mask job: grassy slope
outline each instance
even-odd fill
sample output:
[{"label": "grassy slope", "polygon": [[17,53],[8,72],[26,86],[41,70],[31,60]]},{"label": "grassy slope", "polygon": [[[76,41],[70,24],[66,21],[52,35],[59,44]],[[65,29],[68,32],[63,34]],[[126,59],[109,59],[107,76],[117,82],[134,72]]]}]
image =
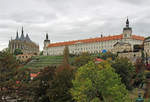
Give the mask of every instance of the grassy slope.
[{"label": "grassy slope", "polygon": [[[34,71],[40,71],[38,70],[45,68],[43,67],[55,65],[57,66],[60,65],[63,61],[63,56],[35,56],[37,57],[33,57],[31,61],[24,66],[26,68],[28,68]],[[69,58],[70,63],[75,59],[73,58]]]},{"label": "grassy slope", "polygon": [[39,70],[47,66],[53,65],[57,65],[61,64],[63,60],[63,56],[35,56],[37,57],[33,57],[31,61],[23,67],[28,68],[34,70]]}]

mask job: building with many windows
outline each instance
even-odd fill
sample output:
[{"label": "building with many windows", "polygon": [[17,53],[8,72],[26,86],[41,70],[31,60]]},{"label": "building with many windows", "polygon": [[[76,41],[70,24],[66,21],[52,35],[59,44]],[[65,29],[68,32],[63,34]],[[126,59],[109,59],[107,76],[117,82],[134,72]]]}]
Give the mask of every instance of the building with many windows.
[{"label": "building with many windows", "polygon": [[128,49],[133,50],[133,46],[136,44],[142,44],[144,39],[144,37],[135,35],[132,34],[132,29],[129,25],[129,21],[127,18],[126,23],[126,27],[123,28],[123,30],[122,34],[118,35],[111,36],[107,36],[103,37],[103,36],[95,38],[86,39],[80,40],[69,41],[63,42],[54,43],[50,43],[50,40],[48,38],[48,33],[46,36],[46,40],[44,40],[44,45],[43,54],[46,55],[62,55],[63,53],[64,47],[67,46],[69,47],[69,50],[71,54],[79,54],[83,52],[95,53],[103,51],[104,49],[108,51],[112,51],[116,52],[115,49],[113,49],[116,43],[120,42],[125,44],[126,46],[124,47],[128,47],[128,44],[132,47]]}]

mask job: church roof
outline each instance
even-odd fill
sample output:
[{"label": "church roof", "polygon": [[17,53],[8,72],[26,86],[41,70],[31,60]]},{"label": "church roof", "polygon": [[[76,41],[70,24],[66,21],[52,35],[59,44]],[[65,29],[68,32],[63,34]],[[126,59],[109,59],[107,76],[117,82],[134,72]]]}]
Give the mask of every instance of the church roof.
[{"label": "church roof", "polygon": [[31,42],[30,38],[29,37],[27,33],[25,40],[29,42]]},{"label": "church roof", "polygon": [[16,39],[14,40],[19,40],[18,31],[16,33]]},{"label": "church roof", "polygon": [[21,34],[20,40],[23,41],[25,40],[24,34]]},{"label": "church roof", "polygon": [[[113,40],[118,40],[123,39],[123,35],[121,34],[119,35],[110,36],[102,37],[92,38],[88,39],[78,40],[71,41],[61,42],[49,44],[48,47],[52,47],[63,46],[71,45],[79,43],[88,43],[99,42]],[[133,35],[132,34],[132,39],[138,40],[142,40],[143,42],[144,38],[144,37]]]},{"label": "church roof", "polygon": [[21,35],[19,39],[18,31],[16,32],[16,36],[15,40],[25,41],[30,42],[32,42],[31,39],[30,39],[28,34],[27,33],[25,38],[24,33],[23,27],[22,26]]}]

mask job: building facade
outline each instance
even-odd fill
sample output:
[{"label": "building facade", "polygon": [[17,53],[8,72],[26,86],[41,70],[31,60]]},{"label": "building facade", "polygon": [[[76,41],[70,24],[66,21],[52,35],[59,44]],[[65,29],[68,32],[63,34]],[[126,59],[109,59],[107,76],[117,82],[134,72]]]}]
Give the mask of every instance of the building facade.
[{"label": "building facade", "polygon": [[133,46],[136,44],[142,44],[144,39],[145,38],[140,36],[134,35],[132,33],[132,29],[129,25],[129,21],[127,18],[126,23],[126,27],[123,28],[123,30],[122,34],[118,35],[110,36],[103,37],[103,36],[95,38],[85,39],[81,40],[77,40],[64,42],[53,43],[47,42],[48,38],[47,40],[48,36],[44,41],[44,45],[43,54],[46,55],[62,55],[63,53],[63,51],[65,47],[66,46],[70,47],[69,48],[70,53],[73,54],[79,54],[83,52],[95,53],[103,51],[104,49],[108,51],[113,51],[115,52],[113,48],[114,48],[114,45],[118,42],[129,43],[131,46],[131,50],[133,50]]},{"label": "building facade", "polygon": [[27,33],[25,38],[24,33],[23,26],[22,28],[21,35],[19,38],[18,32],[17,30],[16,37],[15,39],[11,39],[9,42],[8,48],[9,48],[11,53],[14,53],[15,49],[21,49],[24,55],[25,54],[38,54],[39,52],[39,45],[38,45],[31,40],[28,35]]},{"label": "building facade", "polygon": [[112,52],[115,53],[124,52],[128,52],[132,51],[132,47],[130,43],[118,42],[115,44],[114,45],[112,49]]},{"label": "building facade", "polygon": [[149,57],[150,55],[150,37],[149,37],[145,39],[144,42],[144,51]]}]

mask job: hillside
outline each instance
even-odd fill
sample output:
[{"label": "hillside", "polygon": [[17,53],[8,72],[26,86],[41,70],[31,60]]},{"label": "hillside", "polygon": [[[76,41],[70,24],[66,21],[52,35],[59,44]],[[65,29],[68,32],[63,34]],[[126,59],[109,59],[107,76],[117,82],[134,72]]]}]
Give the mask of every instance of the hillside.
[{"label": "hillside", "polygon": [[57,65],[56,66],[62,63],[63,59],[63,56],[35,56],[37,57],[33,57],[31,61],[24,66],[26,68],[28,68],[34,70],[39,70],[47,66],[53,65]]}]

